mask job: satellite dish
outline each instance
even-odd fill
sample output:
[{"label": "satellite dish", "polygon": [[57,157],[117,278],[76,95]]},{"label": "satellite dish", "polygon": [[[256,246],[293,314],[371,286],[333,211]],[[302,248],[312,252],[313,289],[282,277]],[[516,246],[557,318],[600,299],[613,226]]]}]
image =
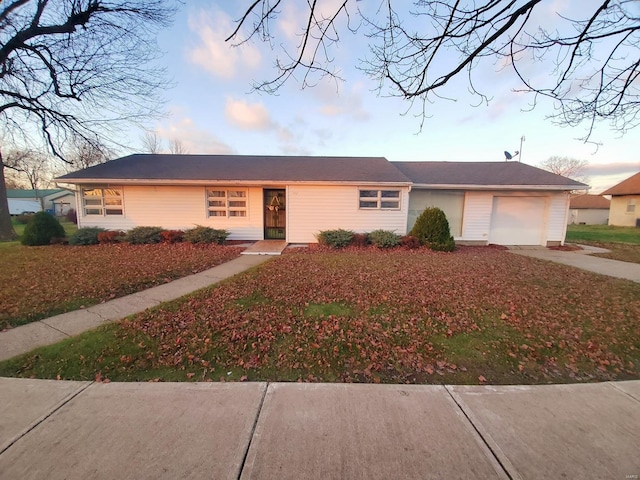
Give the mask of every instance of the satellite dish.
[{"label": "satellite dish", "polygon": [[519,151],[515,151],[515,152],[513,155],[509,152],[508,151],[504,151],[505,158],[505,162],[506,161],[510,160],[519,154]]}]

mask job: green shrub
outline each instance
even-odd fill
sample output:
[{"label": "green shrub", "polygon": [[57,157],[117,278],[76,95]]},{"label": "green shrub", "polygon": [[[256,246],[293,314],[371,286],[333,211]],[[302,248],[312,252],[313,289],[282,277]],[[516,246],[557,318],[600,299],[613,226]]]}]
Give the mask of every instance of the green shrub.
[{"label": "green shrub", "polygon": [[432,250],[436,251],[451,252],[455,250],[455,242],[453,238],[451,237],[450,239],[444,242],[433,242],[429,244],[429,248]]},{"label": "green shrub", "polygon": [[183,235],[183,240],[194,244],[201,243],[212,243],[221,245],[225,242],[230,233],[226,230],[222,229],[215,229],[203,226],[196,226],[196,227],[185,231]]},{"label": "green shrub", "polygon": [[49,245],[52,240],[65,238],[65,231],[57,219],[48,213],[44,212],[38,212],[31,217],[25,229],[21,239],[21,243],[28,246],[45,245]]},{"label": "green shrub", "polygon": [[184,233],[182,230],[163,230],[161,233],[164,243],[178,243],[183,241]]},{"label": "green shrub", "polygon": [[161,227],[147,226],[140,226],[132,229],[127,232],[123,240],[132,244],[151,244],[160,243],[162,239],[161,233],[163,229]]},{"label": "green shrub", "polygon": [[368,245],[369,243],[369,239],[368,234],[364,233],[354,233],[351,241],[350,245],[363,247]]},{"label": "green shrub", "polygon": [[397,246],[400,244],[401,236],[392,231],[378,229],[380,230],[371,231],[368,236],[370,243],[379,248],[392,248]]},{"label": "green shrub", "polygon": [[122,242],[125,237],[125,232],[121,231],[108,230],[104,231],[98,233],[97,237],[98,243],[102,244],[106,244]]},{"label": "green shrub", "polygon": [[69,244],[74,245],[94,245],[99,243],[98,239],[98,235],[103,232],[105,232],[105,229],[97,227],[86,227],[77,230],[76,232],[69,237]]},{"label": "green shrub", "polygon": [[443,211],[436,207],[427,207],[420,215],[417,219],[414,226],[409,234],[417,238],[421,245],[427,245],[434,250],[447,251],[451,251],[456,247],[453,238],[450,233],[450,229],[448,221]]},{"label": "green shrub", "polygon": [[325,230],[320,232],[315,236],[320,244],[323,245],[329,246],[333,248],[342,248],[348,246],[351,242],[354,236],[354,232],[342,229],[335,230]]}]

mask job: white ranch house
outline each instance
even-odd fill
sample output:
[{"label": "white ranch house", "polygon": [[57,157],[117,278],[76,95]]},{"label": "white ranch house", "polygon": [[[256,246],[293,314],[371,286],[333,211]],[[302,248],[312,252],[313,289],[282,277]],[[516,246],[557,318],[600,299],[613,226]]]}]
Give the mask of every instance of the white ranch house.
[{"label": "white ranch house", "polygon": [[321,230],[342,228],[360,232],[383,229],[406,235],[421,211],[428,206],[438,206],[447,215],[454,238],[458,244],[559,245],[564,242],[569,208],[569,191],[588,187],[583,184],[519,162],[390,162],[382,157],[302,157],[214,155],[161,155],[139,154],[128,156],[59,177],[57,181],[75,185],[79,227],[97,226],[109,229],[126,230],[138,226],[158,226],[168,229],[186,229],[199,225],[228,229],[231,240],[283,239],[291,243],[308,243],[316,241],[315,235]]}]

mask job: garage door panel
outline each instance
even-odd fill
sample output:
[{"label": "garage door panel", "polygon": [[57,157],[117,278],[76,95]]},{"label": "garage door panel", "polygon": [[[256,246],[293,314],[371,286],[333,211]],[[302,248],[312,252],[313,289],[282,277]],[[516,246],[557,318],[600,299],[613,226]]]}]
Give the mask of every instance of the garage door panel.
[{"label": "garage door panel", "polygon": [[542,197],[494,197],[489,239],[489,243],[504,245],[543,245],[544,221],[546,198]]}]

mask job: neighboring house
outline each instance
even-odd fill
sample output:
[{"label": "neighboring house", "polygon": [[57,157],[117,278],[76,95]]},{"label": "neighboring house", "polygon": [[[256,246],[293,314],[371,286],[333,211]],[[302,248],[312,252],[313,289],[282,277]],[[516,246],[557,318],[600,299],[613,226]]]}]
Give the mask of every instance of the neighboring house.
[{"label": "neighboring house", "polygon": [[517,162],[390,162],[382,157],[304,157],[205,155],[161,155],[139,154],[118,159],[59,177],[57,181],[77,185],[78,227],[94,226],[125,230],[141,225],[180,229],[201,225],[230,230],[230,239],[245,240],[282,239],[296,243],[316,242],[315,236],[320,230],[343,228],[361,232],[383,229],[403,234],[409,231],[419,213],[427,206],[438,206],[446,212],[456,242],[469,244],[558,245],[564,243],[569,205],[569,191],[586,188],[584,184]]},{"label": "neighboring house", "polygon": [[69,211],[76,208],[75,192],[71,190],[63,189],[57,193],[51,195],[47,197],[47,201],[51,202],[52,208],[49,210],[52,210],[54,215],[58,216],[62,216],[66,215]]},{"label": "neighboring house", "polygon": [[636,174],[601,193],[604,195],[612,195],[610,206],[609,221],[609,225],[620,226],[640,226],[640,172]]},{"label": "neighboring house", "polygon": [[604,225],[608,224],[610,201],[601,195],[580,195],[572,196],[570,200],[570,213],[569,224]]},{"label": "neighboring house", "polygon": [[[35,212],[52,208],[52,204],[47,199],[48,196],[55,194],[61,191],[60,189],[40,189],[36,190],[18,189],[7,189],[7,196],[10,212],[13,215],[19,214],[23,212]],[[27,206],[30,208],[22,208]]]}]

